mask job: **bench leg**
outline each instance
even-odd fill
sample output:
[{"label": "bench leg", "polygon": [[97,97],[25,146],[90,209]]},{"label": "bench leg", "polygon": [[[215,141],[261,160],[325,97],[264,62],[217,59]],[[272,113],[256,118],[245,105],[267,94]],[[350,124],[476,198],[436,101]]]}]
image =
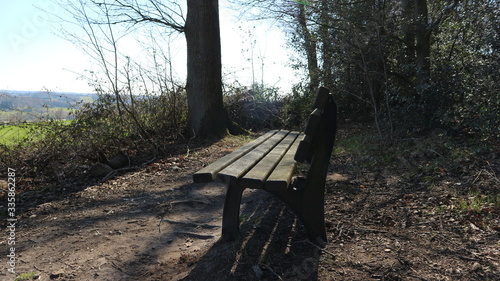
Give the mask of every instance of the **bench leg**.
[{"label": "bench leg", "polygon": [[303,224],[307,232],[308,239],[313,242],[323,247],[326,245],[327,239],[324,215],[324,184],[322,185],[310,186],[302,190],[297,191],[289,189],[282,191],[268,191],[272,194],[280,199],[288,205],[299,218]]},{"label": "bench leg", "polygon": [[322,189],[321,186],[317,186],[304,190],[304,192],[296,191],[289,191],[294,192],[302,193],[301,198],[300,206],[299,217],[303,222],[308,234],[310,240],[322,246],[326,246],[327,238],[325,225],[324,212],[324,184]]},{"label": "bench leg", "polygon": [[244,188],[240,187],[240,185],[234,184],[229,184],[227,190],[223,212],[222,225],[222,235],[223,239],[232,240],[236,239],[239,235],[239,228],[240,220],[239,222],[240,207],[242,195]]}]

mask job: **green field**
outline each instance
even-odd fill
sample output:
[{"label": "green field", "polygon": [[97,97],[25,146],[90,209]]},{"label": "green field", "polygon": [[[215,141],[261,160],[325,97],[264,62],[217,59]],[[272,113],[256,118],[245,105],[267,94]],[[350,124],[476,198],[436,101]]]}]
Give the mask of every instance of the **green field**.
[{"label": "green field", "polygon": [[29,137],[30,129],[31,125],[27,124],[24,124],[20,125],[6,125],[0,126],[0,145],[4,145],[8,146],[17,144],[21,142]]},{"label": "green field", "polygon": [[50,122],[57,122],[58,126],[63,124],[68,125],[73,121],[69,120],[62,120],[60,121],[52,121],[48,122],[44,121],[36,122],[26,122],[14,125],[0,125],[0,145],[10,146],[26,142],[34,141],[42,139],[45,135],[46,130],[49,130],[55,124]]}]

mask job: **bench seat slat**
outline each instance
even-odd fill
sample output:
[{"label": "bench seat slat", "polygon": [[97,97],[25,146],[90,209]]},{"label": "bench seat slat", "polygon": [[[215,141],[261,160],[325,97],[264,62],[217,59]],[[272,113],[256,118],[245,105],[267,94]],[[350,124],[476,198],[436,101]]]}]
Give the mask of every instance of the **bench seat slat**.
[{"label": "bench seat slat", "polygon": [[220,182],[225,183],[233,182],[237,179],[239,179],[248,171],[258,162],[270,151],[290,132],[281,130],[283,131],[278,131],[278,132],[261,144],[249,152],[243,157],[235,161],[218,173],[218,177],[217,178]]},{"label": "bench seat slat", "polygon": [[273,130],[263,135],[258,138],[234,151],[231,153],[224,156],[213,163],[200,170],[193,175],[193,181],[196,183],[210,182],[215,180],[218,172],[219,172],[255,148],[274,135],[278,130]]},{"label": "bench seat slat", "polygon": [[271,151],[259,162],[241,179],[241,185],[247,188],[259,189],[263,188],[264,183],[268,177],[272,172],[282,158],[296,139],[300,132],[291,132]]},{"label": "bench seat slat", "polygon": [[295,141],[267,179],[264,185],[264,190],[275,191],[286,190],[290,184],[295,171],[296,163],[294,159],[295,154],[301,141],[305,137],[302,132]]}]

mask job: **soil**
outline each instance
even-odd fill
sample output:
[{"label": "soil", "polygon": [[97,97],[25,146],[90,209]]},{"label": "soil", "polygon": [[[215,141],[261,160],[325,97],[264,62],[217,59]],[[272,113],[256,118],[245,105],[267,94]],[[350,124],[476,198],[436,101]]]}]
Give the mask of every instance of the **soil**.
[{"label": "soil", "polygon": [[329,241],[325,248],[320,248],[307,241],[301,223],[282,203],[260,190],[245,190],[241,210],[241,237],[233,242],[220,240],[222,211],[226,186],[217,183],[193,184],[191,177],[194,172],[244,143],[244,139],[234,137],[193,149],[189,155],[179,154],[150,163],[139,170],[121,172],[105,182],[71,191],[48,195],[42,191],[32,191],[17,195],[18,211],[15,236],[16,274],[9,273],[6,260],[10,247],[2,224],[4,239],[0,239],[1,270],[0,280],[13,280],[22,273],[34,272],[36,280],[291,280],[500,280],[500,213],[495,206],[482,209],[474,213],[455,210],[457,199],[456,187],[480,183],[498,185],[499,160],[497,155],[472,164],[461,174],[440,173],[429,177],[415,172],[416,168],[402,160],[393,166],[367,168],[358,166],[356,160],[346,156],[333,156],[327,181],[325,208],[327,229]]}]

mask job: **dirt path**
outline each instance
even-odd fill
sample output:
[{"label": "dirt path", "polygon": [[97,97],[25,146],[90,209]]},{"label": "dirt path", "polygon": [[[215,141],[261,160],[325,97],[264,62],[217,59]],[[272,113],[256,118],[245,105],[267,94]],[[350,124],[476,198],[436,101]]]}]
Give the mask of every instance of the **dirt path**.
[{"label": "dirt path", "polygon": [[16,268],[17,272],[39,272],[43,280],[53,279],[61,280],[140,280],[159,271],[174,275],[180,273],[192,263],[191,259],[217,239],[220,231],[220,213],[224,192],[223,187],[210,185],[202,186],[190,184],[189,178],[182,178],[174,184],[150,182],[163,179],[139,173],[124,176],[103,185],[91,187],[68,198],[43,204],[25,213],[20,219],[17,235],[19,259]]},{"label": "dirt path", "polygon": [[194,158],[186,159],[182,156],[163,159],[150,164],[138,171],[120,175],[104,183],[91,186],[77,192],[63,191],[61,195],[51,194],[45,198],[46,191],[30,191],[17,195],[18,219],[16,226],[16,245],[17,262],[15,268],[17,274],[6,273],[9,267],[4,260],[9,251],[6,238],[0,240],[1,265],[0,280],[14,280],[18,274],[36,272],[39,280],[174,280],[183,278],[196,261],[220,236],[221,215],[225,192],[224,186],[215,184],[200,185],[192,183],[191,174],[202,166],[203,162],[210,162],[240,145],[243,140],[233,139],[204,149]]},{"label": "dirt path", "polygon": [[[301,225],[285,206],[261,191],[245,191],[242,207],[241,239],[227,244],[219,241],[222,210],[226,188],[219,184],[191,184],[191,174],[202,167],[202,162],[210,162],[238,146],[241,142],[217,144],[194,153],[188,158],[168,158],[149,165],[142,170],[122,175],[108,181],[42,204],[35,204],[21,213],[16,233],[17,273],[37,272],[38,280],[331,280],[497,280],[500,275],[500,237],[498,229],[482,226],[471,217],[461,215],[450,210],[454,199],[449,187],[460,183],[460,179],[451,180],[446,178],[434,183],[410,181],[393,170],[360,171],[345,159],[334,160],[327,182],[326,209],[329,243],[325,249],[319,249],[305,240],[304,231]],[[2,260],[0,280],[15,280],[15,275],[6,273],[7,242],[2,240],[0,246]],[[500,226],[499,214],[492,211],[489,215],[489,223]],[[20,200],[35,200],[37,194],[20,195]]]}]

